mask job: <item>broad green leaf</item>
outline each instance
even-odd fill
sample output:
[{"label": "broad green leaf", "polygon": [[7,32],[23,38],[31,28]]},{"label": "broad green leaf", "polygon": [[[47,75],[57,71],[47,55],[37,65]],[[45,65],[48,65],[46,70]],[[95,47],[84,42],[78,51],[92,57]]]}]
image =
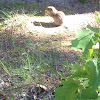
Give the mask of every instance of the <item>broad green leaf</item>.
[{"label": "broad green leaf", "polygon": [[87,45],[84,51],[83,56],[87,58],[88,60],[90,58],[93,52],[92,46],[94,45],[93,41],[91,39],[90,41]]},{"label": "broad green leaf", "polygon": [[92,60],[88,61],[86,65],[87,76],[90,81],[89,80],[89,85],[92,86],[93,86],[93,85],[95,82],[96,75],[96,71],[97,59],[94,59],[94,61]]},{"label": "broad green leaf", "polygon": [[91,59],[90,58],[93,52],[92,47],[94,45],[99,41],[99,28],[94,28],[89,25],[88,24],[87,29],[85,28],[80,31],[77,31],[76,33],[77,39],[73,40],[72,43],[71,48],[72,48],[77,51],[77,50],[82,49],[84,51],[83,56],[87,58],[87,59]]},{"label": "broad green leaf", "polygon": [[89,25],[87,25],[87,28],[91,30],[91,31],[95,33],[99,33],[99,28],[92,27]]},{"label": "broad green leaf", "polygon": [[65,81],[62,81],[61,83],[63,86],[56,89],[55,95],[55,99],[53,100],[76,100],[77,96],[76,92],[79,86],[78,85],[71,77],[69,78]]},{"label": "broad green leaf", "polygon": [[100,96],[96,99],[94,100],[100,100]]},{"label": "broad green leaf", "polygon": [[90,41],[93,35],[94,34],[86,29],[82,29],[82,31],[80,31],[76,32],[77,39],[72,41],[72,45],[71,48],[73,48],[75,50],[81,49],[84,50],[86,48]]},{"label": "broad green leaf", "polygon": [[94,45],[99,41],[99,35],[98,34],[94,34],[90,41],[90,42],[85,49],[83,55],[85,58],[86,56],[88,60],[91,59],[91,58],[94,53],[94,51],[92,47]]},{"label": "broad green leaf", "polygon": [[92,94],[91,92],[91,88],[86,88],[88,89],[84,89],[79,95],[80,95],[78,99],[83,100],[91,100],[92,99],[93,100],[97,98],[98,96],[97,92],[95,90]]},{"label": "broad green leaf", "polygon": [[76,62],[72,67],[72,69],[75,73],[77,70],[81,70],[82,69],[79,63]]},{"label": "broad green leaf", "polygon": [[100,85],[100,59],[98,59],[96,69],[96,75],[95,82],[93,88],[93,90],[99,89],[98,88]]},{"label": "broad green leaf", "polygon": [[100,59],[94,59],[90,61],[86,64],[86,70],[88,74],[87,75],[87,76],[90,81],[89,80],[89,85],[92,86],[92,91],[96,90],[96,88],[97,90],[99,85],[100,87]]},{"label": "broad green leaf", "polygon": [[72,77],[81,77],[86,76],[87,72],[86,74],[85,67],[84,66],[80,66],[80,64],[78,63],[74,64],[72,67],[73,73]]},{"label": "broad green leaf", "polygon": [[98,49],[94,49],[93,51],[92,58],[98,58],[98,57],[99,50]]},{"label": "broad green leaf", "polygon": [[89,84],[89,80],[87,78],[80,84],[82,84],[84,88],[89,86],[88,82]]},{"label": "broad green leaf", "polygon": [[[92,57],[93,51],[93,49],[88,49],[87,57]],[[84,54],[86,54],[85,52]]]}]

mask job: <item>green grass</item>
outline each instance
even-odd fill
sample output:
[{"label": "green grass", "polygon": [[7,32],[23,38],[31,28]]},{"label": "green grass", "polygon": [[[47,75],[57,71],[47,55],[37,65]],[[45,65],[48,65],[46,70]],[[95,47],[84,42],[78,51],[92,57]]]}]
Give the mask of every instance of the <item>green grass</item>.
[{"label": "green grass", "polygon": [[31,16],[38,15],[44,15],[44,11],[46,7],[46,6],[41,5],[40,7],[38,4],[34,3],[30,4],[22,2],[23,3],[18,2],[16,3],[12,3],[8,4],[4,3],[2,4],[1,2],[0,9],[0,14],[1,14],[3,18],[10,18],[10,17],[15,15],[16,14],[27,14]]},{"label": "green grass", "polygon": [[[6,25],[4,21],[5,21],[12,18],[17,14],[26,14],[30,16],[39,15],[44,15],[44,13],[45,6],[39,6],[36,4],[17,3],[13,3],[9,5],[7,5],[5,4],[0,6],[0,12],[2,21],[0,26],[0,47],[2,51],[3,49],[3,55],[0,60],[0,67],[8,74],[11,79],[15,89],[15,87],[18,87],[23,86],[27,84],[35,84],[39,83],[40,84],[44,84],[43,78],[45,74],[46,77],[48,73],[51,73],[47,76],[51,75],[52,78],[58,77],[59,79],[59,76],[65,78],[66,74],[65,68],[66,70],[67,63],[62,65],[65,73],[58,72],[58,68],[57,70],[59,59],[59,55],[61,55],[60,58],[61,59],[63,63],[65,63],[63,60],[64,55],[59,53],[55,50],[47,51],[49,52],[39,50],[36,45],[33,41],[31,37],[25,37],[23,32],[19,35],[21,36],[13,34],[13,31],[5,32],[7,31],[2,32],[3,29]],[[7,90],[12,91],[13,85],[11,89],[11,87],[7,87]],[[15,27],[22,29],[21,28],[23,27],[20,25],[18,26]],[[42,11],[44,11],[43,12],[39,12]],[[20,38],[20,42],[19,40]],[[16,92],[16,89],[15,90]]]},{"label": "green grass", "polygon": [[84,2],[85,4],[87,0],[79,0],[80,2],[84,4]]},{"label": "green grass", "polygon": [[[13,35],[9,35],[11,36],[10,38],[10,42],[8,39],[7,43],[8,41],[12,47],[12,50],[8,49],[5,53],[8,57],[8,59],[5,58],[7,57],[4,57],[1,59],[2,63],[1,63],[3,68],[5,71],[5,72],[9,73],[9,75],[21,78],[22,80],[20,82],[17,80],[19,82],[15,82],[18,83],[23,82],[28,83],[33,82],[35,79],[37,82],[41,82],[41,78],[42,74],[47,72],[50,71],[54,76],[58,73],[58,77],[59,75],[63,76],[59,73],[57,72],[57,68],[58,54],[55,53],[57,52],[53,52],[53,54],[48,52],[48,53],[35,49],[35,45],[31,38],[27,38],[22,46],[19,42],[18,44],[17,42]],[[60,58],[63,58],[63,54],[62,57]],[[2,47],[3,49],[3,44]]]},{"label": "green grass", "polygon": [[[64,67],[62,68],[63,70],[65,73],[64,73],[58,72],[57,68],[58,64],[56,63],[60,60],[58,60],[59,54],[56,53],[58,52],[44,52],[37,49],[36,48],[34,43],[31,38],[27,38],[22,46],[19,42],[19,45],[13,35],[11,35],[11,39],[9,40],[12,40],[7,42],[10,42],[12,47],[14,48],[10,51],[10,49],[6,50],[5,55],[9,56],[7,57],[9,58],[4,57],[1,59],[1,63],[2,67],[5,71],[7,73],[15,80],[13,80],[15,85],[15,86],[19,86],[21,84],[38,83],[43,84],[45,83],[42,81],[43,75],[44,74],[46,75],[47,72],[50,72],[52,74],[52,78],[59,77],[59,76],[65,78],[65,74],[66,73],[65,69],[66,66],[63,64],[62,66]],[[62,59],[63,59],[63,55],[59,58]]]}]

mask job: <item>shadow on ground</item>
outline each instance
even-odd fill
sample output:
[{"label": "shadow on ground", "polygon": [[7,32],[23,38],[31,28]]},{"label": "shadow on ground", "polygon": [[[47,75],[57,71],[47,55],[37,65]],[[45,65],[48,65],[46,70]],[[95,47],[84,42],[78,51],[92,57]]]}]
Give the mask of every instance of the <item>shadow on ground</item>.
[{"label": "shadow on ground", "polygon": [[41,26],[47,28],[51,28],[58,27],[52,22],[53,23],[48,23],[35,21],[32,23],[36,26]]}]

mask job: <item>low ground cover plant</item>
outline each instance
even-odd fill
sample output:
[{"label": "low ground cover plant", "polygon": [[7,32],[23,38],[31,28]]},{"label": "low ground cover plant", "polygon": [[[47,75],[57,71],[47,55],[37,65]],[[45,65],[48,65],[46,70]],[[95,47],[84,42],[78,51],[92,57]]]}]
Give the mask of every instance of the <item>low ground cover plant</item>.
[{"label": "low ground cover plant", "polygon": [[70,76],[66,79],[61,81],[61,85],[63,86],[57,88],[55,94],[55,99],[53,100],[99,100],[100,98],[100,46],[99,44],[99,48],[95,53],[95,50],[91,47],[94,45],[98,42],[100,45],[100,13],[96,12],[96,19],[98,23],[98,28],[90,27],[92,26],[88,25],[87,28],[85,28],[80,31],[76,32],[76,34],[77,38],[74,40],[72,42],[71,48],[74,48],[72,49],[77,50],[82,49],[83,51],[83,55],[80,57],[83,59],[80,63],[78,62],[75,63],[72,67],[72,75]]}]

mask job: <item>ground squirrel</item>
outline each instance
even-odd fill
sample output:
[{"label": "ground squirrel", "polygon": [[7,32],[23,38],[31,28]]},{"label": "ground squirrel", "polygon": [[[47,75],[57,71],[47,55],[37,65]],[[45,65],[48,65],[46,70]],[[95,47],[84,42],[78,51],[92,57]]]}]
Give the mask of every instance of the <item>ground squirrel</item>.
[{"label": "ground squirrel", "polygon": [[56,10],[56,8],[52,6],[48,6],[45,11],[46,15],[47,15],[53,18],[54,19],[54,23],[58,26],[62,25],[64,21],[65,14],[61,11]]}]

